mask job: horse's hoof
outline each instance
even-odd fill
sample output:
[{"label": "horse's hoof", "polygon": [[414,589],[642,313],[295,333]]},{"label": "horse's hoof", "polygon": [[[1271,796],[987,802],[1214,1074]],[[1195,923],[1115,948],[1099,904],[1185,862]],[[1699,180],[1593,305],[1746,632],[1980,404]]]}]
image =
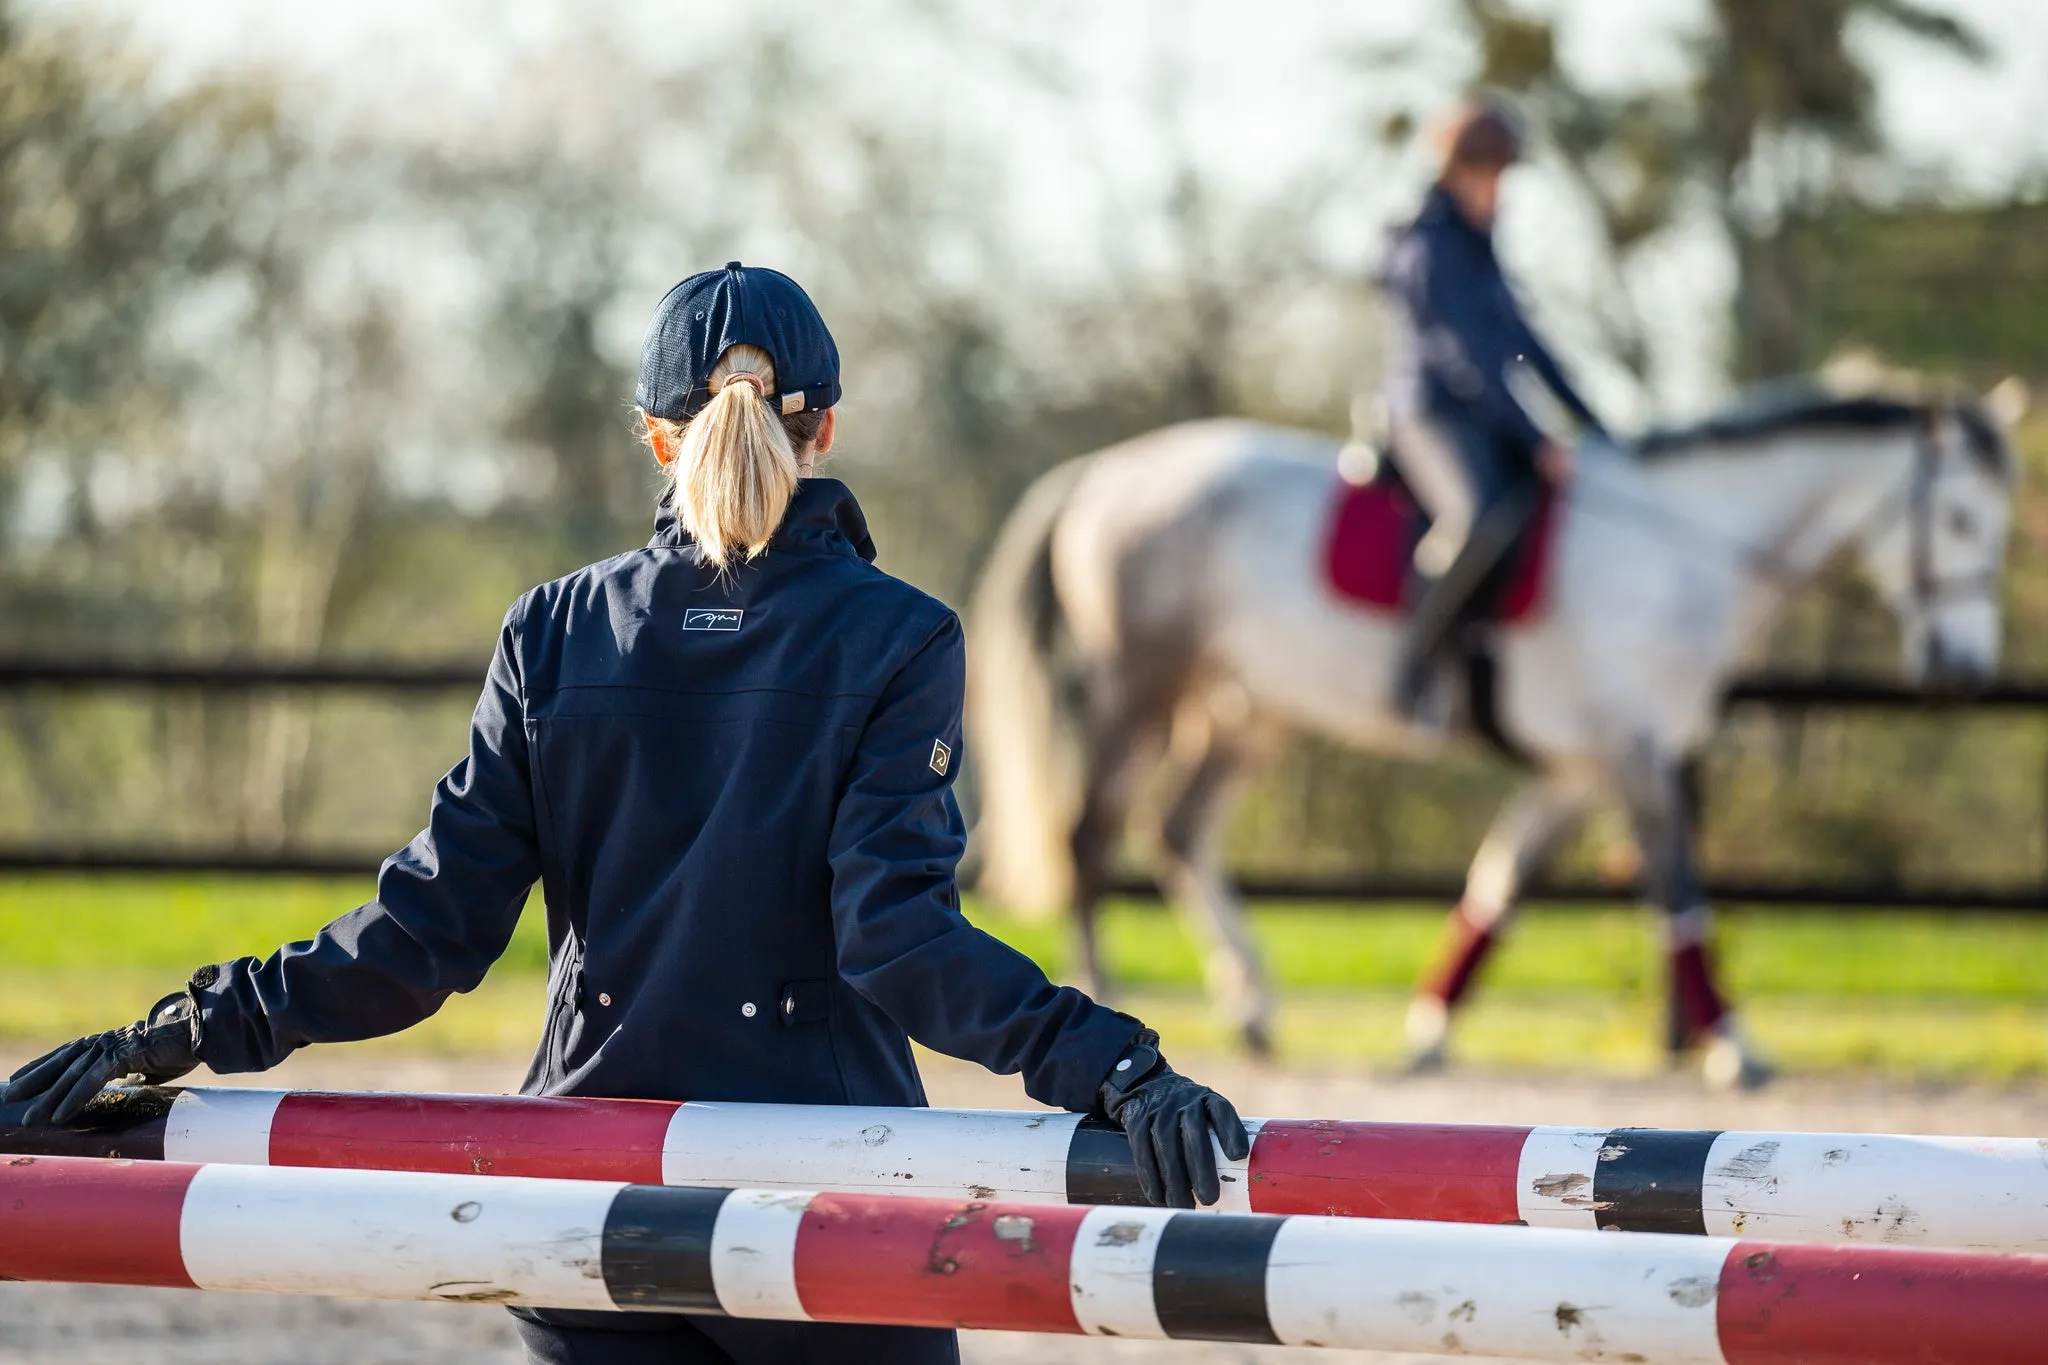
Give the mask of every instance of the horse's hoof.
[{"label": "horse's hoof", "polygon": [[1423,1077],[1441,1074],[1447,1069],[1448,1061],[1444,1045],[1440,1044],[1416,1048],[1410,1051],[1400,1069],[1402,1075],[1412,1077]]},{"label": "horse's hoof", "polygon": [[1248,1053],[1254,1058],[1260,1060],[1269,1060],[1274,1056],[1275,1048],[1268,1026],[1262,1020],[1245,1023],[1241,1028],[1241,1039]]},{"label": "horse's hoof", "polygon": [[1701,1059],[1701,1075],[1709,1087],[1718,1090],[1755,1091],[1769,1084],[1776,1077],[1776,1069],[1736,1038],[1724,1036],[1715,1039],[1705,1050]]}]

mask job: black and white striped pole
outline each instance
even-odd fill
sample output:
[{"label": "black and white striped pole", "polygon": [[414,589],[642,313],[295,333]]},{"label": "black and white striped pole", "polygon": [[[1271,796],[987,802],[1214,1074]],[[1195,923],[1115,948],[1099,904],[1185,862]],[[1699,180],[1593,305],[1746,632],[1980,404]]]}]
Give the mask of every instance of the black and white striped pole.
[{"label": "black and white striped pole", "polygon": [[817,1320],[1518,1356],[1544,1360],[1637,1359],[1672,1365],[2014,1365],[2039,1361],[2048,1333],[2048,1257],[1488,1227],[1310,1216],[1196,1213],[1114,1206],[1087,1208],[885,1196],[633,1186],[614,1182],[17,1156],[0,1160],[0,1276],[15,1279]]}]

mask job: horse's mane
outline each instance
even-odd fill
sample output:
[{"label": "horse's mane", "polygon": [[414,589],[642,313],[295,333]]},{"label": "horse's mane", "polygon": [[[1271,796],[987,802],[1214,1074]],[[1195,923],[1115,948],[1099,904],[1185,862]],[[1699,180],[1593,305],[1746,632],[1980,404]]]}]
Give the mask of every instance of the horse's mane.
[{"label": "horse's mane", "polygon": [[[1749,445],[1773,437],[1796,433],[1847,433],[1892,431],[1927,421],[1933,405],[1926,401],[1879,394],[1845,395],[1805,381],[1761,386],[1746,393],[1728,407],[1693,423],[1650,428],[1631,444],[1637,456],[1649,460],[1685,455],[1705,448]],[[1952,409],[1967,433],[1973,454],[2000,469],[2009,459],[2004,442],[1982,409],[1974,402],[1958,402]]]}]

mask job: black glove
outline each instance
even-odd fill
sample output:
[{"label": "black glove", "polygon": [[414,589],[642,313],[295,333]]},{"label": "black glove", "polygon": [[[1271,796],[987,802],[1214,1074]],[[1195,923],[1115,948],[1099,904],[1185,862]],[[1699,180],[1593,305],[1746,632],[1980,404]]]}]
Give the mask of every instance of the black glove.
[{"label": "black glove", "polygon": [[1157,1050],[1158,1033],[1143,1028],[1101,1085],[1099,1099],[1103,1115],[1122,1126],[1130,1142],[1141,1191],[1151,1205],[1187,1208],[1218,1202],[1220,1185],[1211,1132],[1231,1161],[1249,1157],[1250,1144],[1241,1119],[1227,1098],[1175,1072]]},{"label": "black glove", "polygon": [[20,1120],[25,1126],[71,1123],[110,1081],[135,1075],[148,1083],[159,1083],[183,1076],[199,1066],[199,1017],[197,1005],[188,989],[159,1000],[144,1019],[126,1027],[67,1043],[16,1071],[5,1088],[4,1101],[10,1105],[35,1100]]}]

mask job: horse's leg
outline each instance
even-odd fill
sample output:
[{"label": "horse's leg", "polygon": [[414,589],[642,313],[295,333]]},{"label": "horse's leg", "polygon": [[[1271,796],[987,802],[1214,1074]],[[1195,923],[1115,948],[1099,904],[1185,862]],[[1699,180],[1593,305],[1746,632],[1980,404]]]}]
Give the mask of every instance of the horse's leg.
[{"label": "horse's leg", "polygon": [[1583,817],[1591,794],[1583,783],[1558,775],[1546,775],[1523,788],[1495,818],[1470,867],[1463,896],[1446,921],[1437,967],[1419,983],[1407,1017],[1408,1069],[1414,1072],[1432,1071],[1443,1066],[1451,1016],[1471,989],[1480,968],[1508,926],[1523,888],[1542,868]]},{"label": "horse's leg", "polygon": [[1667,1046],[1674,1061],[1696,1045],[1704,1048],[1703,1069],[1710,1083],[1750,1088],[1768,1081],[1771,1070],[1744,1045],[1732,1010],[1718,987],[1711,945],[1712,915],[1697,874],[1692,852],[1692,809],[1683,762],[1646,748],[1623,764],[1620,783],[1643,858],[1643,877],[1649,897],[1667,914]]},{"label": "horse's leg", "polygon": [[1072,917],[1078,982],[1082,989],[1099,1000],[1108,997],[1110,986],[1099,955],[1097,915],[1108,890],[1112,866],[1136,788],[1147,762],[1155,755],[1163,735],[1164,719],[1128,705],[1101,708],[1090,728],[1092,733],[1081,808],[1069,835],[1074,868]]},{"label": "horse's leg", "polygon": [[1161,826],[1162,884],[1171,902],[1205,945],[1204,968],[1207,991],[1237,1028],[1250,1051],[1262,1057],[1272,1053],[1270,990],[1259,954],[1246,925],[1242,904],[1222,869],[1220,853],[1223,826],[1256,748],[1241,728],[1225,735],[1214,716],[1205,716],[1194,726],[1176,727],[1176,748],[1190,728],[1198,730],[1199,753],[1166,811]]}]

